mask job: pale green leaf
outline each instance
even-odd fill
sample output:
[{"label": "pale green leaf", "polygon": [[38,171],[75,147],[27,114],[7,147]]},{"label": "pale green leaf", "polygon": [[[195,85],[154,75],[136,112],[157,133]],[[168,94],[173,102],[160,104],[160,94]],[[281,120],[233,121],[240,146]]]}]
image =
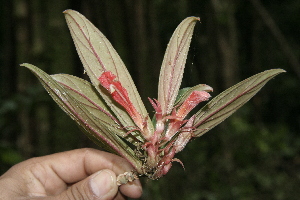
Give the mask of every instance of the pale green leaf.
[{"label": "pale green leaf", "polygon": [[[70,95],[75,99],[92,115],[99,120],[103,121],[107,124],[115,125],[117,127],[121,128],[122,126],[118,119],[110,113],[110,111],[103,102],[94,87],[87,81],[77,77],[71,75],[65,74],[56,74],[50,76],[59,83],[68,93]],[[136,134],[136,132],[132,132],[126,136],[123,130],[121,131],[116,131],[116,134],[124,138],[132,144],[137,145],[136,140],[137,139],[143,143],[143,138]],[[134,137],[133,139],[132,134]]]},{"label": "pale green leaf", "polygon": [[[121,131],[123,130],[116,122],[106,115],[101,115],[105,118],[100,118],[99,116],[95,117],[95,115],[90,112],[92,110],[87,107],[91,106],[97,107],[95,103],[91,102],[87,103],[86,99],[79,95],[74,96],[74,90],[66,89],[66,86],[69,85],[77,86],[86,83],[81,82],[78,85],[75,83],[70,84],[69,80],[64,80],[64,84],[58,82],[53,78],[49,75],[40,69],[30,64],[23,64],[20,66],[24,66],[31,70],[38,78],[44,87],[59,106],[73,119],[77,122],[88,136],[98,144],[107,149],[123,157],[129,161],[136,169],[139,173],[143,172],[141,170],[142,164],[140,160],[136,157],[134,152],[116,133],[122,135]],[[61,80],[56,74],[54,77]],[[123,135],[127,133],[124,131]],[[80,92],[78,90],[78,95]],[[88,89],[89,87],[84,88]]]},{"label": "pale green leaf", "polygon": [[102,97],[124,126],[131,127],[136,126],[126,111],[112,99],[110,95],[99,83],[98,79],[103,72],[110,71],[117,76],[123,87],[127,90],[130,99],[133,104],[146,121],[147,123],[148,133],[153,133],[153,126],[147,112],[130,75],[123,62],[111,44],[103,34],[88,20],[82,15],[76,11],[72,10],[66,10],[64,13],[74,42],[76,46],[77,51],[85,69],[91,81]]},{"label": "pale green leaf", "polygon": [[180,23],[174,32],[169,42],[168,46],[166,50],[161,69],[160,73],[158,91],[158,100],[161,105],[163,115],[170,114],[173,109],[175,100],[179,90],[181,83],[187,56],[194,28],[196,22],[200,20],[199,18],[195,17],[188,17]]},{"label": "pale green leaf", "polygon": [[273,70],[268,70],[255,75],[231,87],[220,94],[209,102],[199,111],[196,114],[194,125],[197,129],[194,133],[194,137],[199,137],[223,121],[232,114],[254,96],[268,81],[277,75],[285,71],[281,69],[271,69]]}]

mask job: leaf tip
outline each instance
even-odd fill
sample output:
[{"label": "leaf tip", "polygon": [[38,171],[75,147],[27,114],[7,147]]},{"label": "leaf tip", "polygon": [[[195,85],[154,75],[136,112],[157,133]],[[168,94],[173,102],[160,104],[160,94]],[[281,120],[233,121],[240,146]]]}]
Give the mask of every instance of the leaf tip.
[{"label": "leaf tip", "polygon": [[272,69],[265,71],[268,72],[269,72],[276,76],[277,75],[281,73],[285,73],[286,71],[286,70],[278,68],[279,69]]},{"label": "leaf tip", "polygon": [[68,14],[74,10],[71,9],[67,9],[63,11],[63,14]]},{"label": "leaf tip", "polygon": [[192,16],[185,18],[187,19],[191,19],[191,21],[199,21],[200,23],[200,17]]},{"label": "leaf tip", "polygon": [[71,9],[66,9],[68,10],[63,11],[63,15],[64,14],[66,18],[73,16],[80,15],[80,13],[76,11]]},{"label": "leaf tip", "polygon": [[24,63],[20,64],[21,67],[25,67],[28,68],[32,65],[28,63]]},{"label": "leaf tip", "polygon": [[278,69],[279,71],[279,73],[283,73],[288,72],[286,70],[282,69]]}]

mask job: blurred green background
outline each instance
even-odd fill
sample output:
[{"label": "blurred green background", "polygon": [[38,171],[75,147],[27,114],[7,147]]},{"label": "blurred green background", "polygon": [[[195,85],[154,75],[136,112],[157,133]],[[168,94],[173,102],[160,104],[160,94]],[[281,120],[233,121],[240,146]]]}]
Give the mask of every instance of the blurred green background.
[{"label": "blurred green background", "polygon": [[196,25],[188,58],[182,86],[193,86],[200,83],[208,84],[214,88],[213,96],[247,77],[271,68],[281,68],[288,71],[269,82],[253,99],[227,120],[206,134],[187,145],[186,149],[177,156],[185,164],[185,170],[175,162],[169,173],[162,179],[155,181],[143,179],[144,191],[142,199],[209,199],[299,199],[300,195],[300,114],[300,66],[299,62],[300,48],[300,0],[249,0],[245,1],[231,0],[169,0],[109,0],[105,1],[87,0],[53,0],[49,1],[35,0],[0,0],[0,145],[0,174],[4,173],[12,165],[28,158],[83,147],[97,147],[82,134],[76,125],[54,102],[31,73],[18,64],[26,62],[34,64],[49,73],[67,73],[83,77],[83,69],[75,50],[62,11],[69,8],[79,11],[95,24],[110,40],[126,64],[150,112],[153,113],[146,97],[157,98],[157,85],[160,67],[166,46],[177,25],[187,16],[200,16],[202,21]]}]

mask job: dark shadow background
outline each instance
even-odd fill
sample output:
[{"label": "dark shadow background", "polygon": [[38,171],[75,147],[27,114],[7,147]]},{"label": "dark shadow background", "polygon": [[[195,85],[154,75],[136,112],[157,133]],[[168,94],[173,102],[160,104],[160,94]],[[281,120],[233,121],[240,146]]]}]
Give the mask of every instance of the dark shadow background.
[{"label": "dark shadow background", "polygon": [[300,2],[296,0],[248,0],[244,1],[232,0],[176,0],[172,1],[160,0],[111,0],[107,1],[85,0],[54,0],[50,1],[32,0],[0,0],[0,155],[0,173],[4,173],[12,165],[27,158],[83,147],[95,147],[79,130],[75,123],[65,115],[44,90],[33,75],[18,64],[26,62],[34,64],[49,73],[67,73],[82,77],[83,69],[75,50],[62,11],[69,8],[79,11],[95,24],[110,40],[126,64],[151,114],[152,111],[146,97],[157,98],[157,84],[160,67],[167,43],[176,27],[185,17],[193,15],[201,17],[201,22],[196,25],[184,76],[183,87],[204,83],[214,87],[213,96],[247,77],[271,68],[282,68],[288,71],[269,82],[254,98],[226,121],[202,137],[191,142],[178,157],[185,164],[185,171],[180,165],[175,163],[169,173],[163,178],[157,181],[142,179],[144,187],[143,199],[210,199],[298,199],[300,195],[300,139],[299,135],[300,111],[299,97],[300,93],[300,67],[299,63],[300,47]]}]

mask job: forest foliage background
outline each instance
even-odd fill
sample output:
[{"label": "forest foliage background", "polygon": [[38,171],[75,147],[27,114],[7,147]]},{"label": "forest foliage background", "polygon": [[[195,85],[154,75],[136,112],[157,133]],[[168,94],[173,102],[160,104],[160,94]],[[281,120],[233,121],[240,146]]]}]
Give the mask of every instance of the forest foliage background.
[{"label": "forest foliage background", "polygon": [[[50,1],[32,0],[0,0],[0,154],[0,174],[4,173],[13,164],[29,158],[84,147],[98,148],[84,136],[74,123],[54,102],[30,72],[18,65],[25,62],[34,64],[49,73],[66,73],[84,77],[83,69],[75,50],[62,11],[69,8],[79,11],[95,24],[109,39],[127,66],[145,103],[148,97],[157,98],[157,85],[160,68],[166,46],[177,25],[187,16],[200,16],[202,21],[196,25],[188,58],[182,86],[193,86],[200,83],[208,84],[214,88],[213,96],[247,77],[268,69],[281,68],[288,71],[269,82],[253,99],[227,120],[203,136],[190,143],[177,157],[185,164],[185,171],[180,165],[175,163],[169,173],[162,179],[155,181],[142,179],[144,187],[143,199],[297,199],[300,195],[300,139],[299,134],[300,112],[300,66],[299,62],[300,48],[300,2],[296,0],[247,0],[243,1],[231,0],[150,0],[139,1],[121,0],[100,1],[92,0],[54,0]],[[150,112],[152,112],[150,104],[146,103]]]}]

